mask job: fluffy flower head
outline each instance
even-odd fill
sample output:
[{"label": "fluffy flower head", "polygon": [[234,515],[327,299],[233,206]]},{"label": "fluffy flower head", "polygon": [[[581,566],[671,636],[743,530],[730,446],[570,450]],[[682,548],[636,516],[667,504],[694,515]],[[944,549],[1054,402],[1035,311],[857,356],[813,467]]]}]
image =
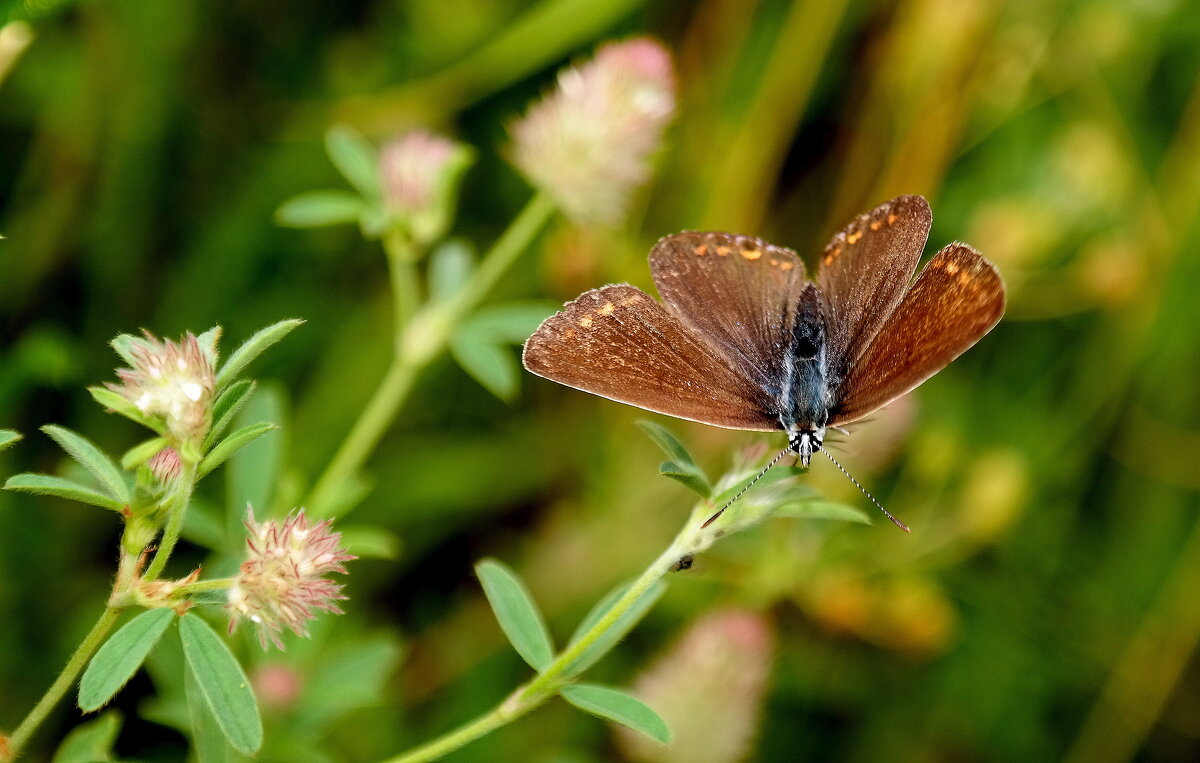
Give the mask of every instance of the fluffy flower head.
[{"label": "fluffy flower head", "polygon": [[302,509],[281,521],[256,522],[252,510],[245,524],[248,532],[247,555],[229,592],[227,606],[231,613],[230,632],[241,618],[256,624],[259,640],[265,650],[269,639],[279,650],[284,648],[279,636],[285,626],[300,636],[307,636],[307,622],[319,611],[342,614],[335,602],[347,598],[341,594],[342,586],[323,577],[332,573],[347,573],[343,563],[356,558],[342,549],[340,533],[332,532],[329,519],[310,525]]},{"label": "fluffy flower head", "polygon": [[514,162],[533,184],[552,196],[567,215],[578,221],[613,223],[624,214],[630,193],[649,178],[651,158],[661,144],[663,132],[675,110],[674,77],[670,55],[660,43],[647,38],[636,38],[602,46],[592,60],[560,72],[556,89],[513,125]]},{"label": "fluffy flower head", "polygon": [[177,343],[170,340],[161,340],[144,331],[144,338],[134,340],[128,349],[133,361],[133,368],[117,370],[121,385],[106,385],[127,399],[143,414],[161,419],[170,434],[182,441],[195,441],[203,438],[211,424],[211,409],[215,387],[215,375],[212,360],[192,333],[188,333]]}]

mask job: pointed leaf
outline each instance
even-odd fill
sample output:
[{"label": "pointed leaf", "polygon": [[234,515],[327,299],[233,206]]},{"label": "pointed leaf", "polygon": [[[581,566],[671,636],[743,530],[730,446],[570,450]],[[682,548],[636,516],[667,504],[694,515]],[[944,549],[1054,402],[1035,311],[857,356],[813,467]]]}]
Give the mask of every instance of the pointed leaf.
[{"label": "pointed leaf", "polygon": [[238,374],[257,356],[272,345],[279,341],[289,333],[305,321],[298,319],[286,319],[266,327],[257,332],[234,351],[217,374],[216,383],[217,388],[221,389],[235,380]]},{"label": "pointed leaf", "polygon": [[[753,492],[758,493],[786,479],[807,473],[807,467],[777,465],[758,478],[758,472],[749,475],[734,485],[722,491],[711,499],[712,503],[717,506],[723,505],[753,482]],[[804,486],[799,485],[789,488],[788,497],[799,497],[806,495],[817,496],[816,491]],[[799,495],[791,491],[802,491]]]},{"label": "pointed leaf", "polygon": [[502,400],[510,401],[519,389],[519,371],[513,352],[508,348],[492,342],[487,338],[465,328],[455,335],[450,344],[452,355],[464,370],[491,393]]},{"label": "pointed leaf", "polygon": [[544,620],[531,595],[514,571],[498,561],[491,559],[486,559],[477,564],[475,568],[489,603],[503,631],[515,649],[526,662],[539,671],[543,670],[553,662],[553,644]]},{"label": "pointed leaf", "polygon": [[442,244],[431,253],[428,274],[430,301],[447,301],[458,293],[469,279],[474,269],[474,253],[466,241],[459,239],[453,239]]},{"label": "pointed leaf", "polygon": [[561,694],[566,701],[580,709],[606,719],[619,723],[663,744],[670,744],[671,734],[666,724],[654,710],[640,700],[625,692],[611,687],[585,683],[565,686],[561,690]]},{"label": "pointed leaf", "polygon": [[711,484],[702,468],[697,464],[681,441],[667,428],[653,421],[643,419],[636,422],[646,435],[661,448],[670,460],[660,466],[660,473],[682,482],[703,496],[708,497],[712,491]]},{"label": "pointed leaf", "polygon": [[356,222],[366,208],[363,198],[357,194],[341,190],[318,190],[300,194],[285,201],[275,210],[275,220],[279,225],[298,228],[309,228]]},{"label": "pointed leaf", "polygon": [[108,456],[86,438],[63,427],[48,424],[40,429],[56,441],[63,449],[97,478],[105,486],[112,497],[127,505],[131,500],[131,492],[123,474]]},{"label": "pointed leaf", "polygon": [[243,379],[235,382],[219,394],[213,405],[212,419],[213,423],[203,445],[205,451],[211,448],[221,434],[229,425],[245,403],[255,386],[255,382]]},{"label": "pointed leaf", "polygon": [[78,698],[79,707],[86,712],[94,711],[109,701],[135,673],[176,615],[173,610],[161,608],[146,611],[133,618],[109,638],[94,655],[81,679]]},{"label": "pointed leaf", "polygon": [[706,499],[712,491],[705,475],[694,465],[690,467],[682,466],[671,461],[666,461],[659,465],[659,474],[680,482]]},{"label": "pointed leaf", "polygon": [[197,469],[197,478],[201,478],[223,463],[244,446],[264,435],[279,428],[276,424],[261,422],[240,429],[234,432],[215,446],[203,458]]},{"label": "pointed leaf", "polygon": [[68,479],[50,475],[23,473],[9,478],[4,485],[5,489],[40,495],[50,495],[119,512],[127,505],[90,487],[85,486]]},{"label": "pointed leaf", "polygon": [[142,338],[131,334],[122,333],[113,338],[109,344],[128,366],[132,367],[136,365],[136,360],[132,351],[135,346],[146,341]]},{"label": "pointed leaf", "polygon": [[873,524],[871,516],[863,510],[850,506],[823,499],[812,499],[808,500],[784,502],[774,507],[771,512],[773,516],[844,521],[866,524]]},{"label": "pointed leaf", "polygon": [[[564,669],[564,676],[568,678],[579,675],[609,652],[644,616],[666,590],[666,583],[660,579],[639,596],[615,621],[600,638],[593,642]],[[569,649],[604,618],[618,601],[623,597],[631,584],[623,584],[611,591],[592,609],[577,628],[571,638],[567,649]]]},{"label": "pointed leaf", "polygon": [[93,720],[81,724],[73,729],[65,736],[55,752],[52,763],[94,763],[115,760],[112,747],[120,730],[122,715],[113,709],[104,713]]},{"label": "pointed leaf", "polygon": [[122,455],[120,464],[123,469],[130,470],[146,463],[161,450],[167,446],[167,440],[163,437],[156,437],[145,441],[131,448]]},{"label": "pointed leaf", "polygon": [[229,648],[210,626],[195,614],[186,614],[180,618],[179,629],[187,664],[208,706],[225,736],[236,750],[247,755],[253,755],[262,745],[263,733],[261,717],[248,679]]},{"label": "pointed leaf", "polygon": [[104,407],[107,411],[117,413],[139,424],[162,434],[164,429],[160,421],[155,420],[145,415],[131,402],[122,395],[106,387],[90,386],[87,390],[94,400]]},{"label": "pointed leaf", "polygon": [[331,128],[326,135],[326,150],[334,165],[348,181],[368,199],[372,200],[380,198],[380,184],[378,170],[378,160],[376,150],[363,136],[353,129],[344,125],[338,125]]},{"label": "pointed leaf", "polygon": [[14,430],[6,429],[0,429],[0,450],[6,449],[17,442],[22,439],[22,435]]},{"label": "pointed leaf", "polygon": [[206,330],[196,337],[197,343],[208,359],[214,369],[218,366],[219,356],[218,345],[223,331],[222,327],[218,325]]}]

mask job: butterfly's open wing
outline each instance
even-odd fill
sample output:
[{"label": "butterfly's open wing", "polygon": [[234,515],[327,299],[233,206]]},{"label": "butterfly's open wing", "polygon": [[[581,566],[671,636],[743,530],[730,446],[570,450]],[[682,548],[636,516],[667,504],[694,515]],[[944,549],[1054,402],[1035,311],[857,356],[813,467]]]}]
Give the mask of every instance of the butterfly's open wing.
[{"label": "butterfly's open wing", "polygon": [[927,201],[919,196],[901,196],[859,216],[829,242],[821,257],[816,282],[826,301],[827,332],[826,337],[830,380],[836,385],[858,361],[901,299],[912,278],[931,227],[932,215]]},{"label": "butterfly's open wing", "polygon": [[941,250],[924,268],[910,289],[857,361],[839,388],[839,398],[831,411],[830,426],[847,423],[863,417],[916,387],[973,345],[997,323],[1004,311],[1005,297],[1004,285],[995,267],[978,252],[966,244],[954,243]]},{"label": "butterfly's open wing", "polygon": [[588,291],[565,306],[563,311],[547,319],[525,343],[523,359],[526,368],[539,376],[616,401],[676,417],[727,428],[768,431],[779,428],[778,420],[766,413],[770,403],[761,390],[722,361],[654,299],[632,285],[619,284]]},{"label": "butterfly's open wing", "polygon": [[752,237],[720,233],[686,232],[662,238],[650,252],[649,261],[655,284],[669,310],[715,352],[764,389],[778,397],[778,387],[786,375],[785,369],[792,346],[794,325],[800,295],[807,284],[803,262],[792,251]]}]

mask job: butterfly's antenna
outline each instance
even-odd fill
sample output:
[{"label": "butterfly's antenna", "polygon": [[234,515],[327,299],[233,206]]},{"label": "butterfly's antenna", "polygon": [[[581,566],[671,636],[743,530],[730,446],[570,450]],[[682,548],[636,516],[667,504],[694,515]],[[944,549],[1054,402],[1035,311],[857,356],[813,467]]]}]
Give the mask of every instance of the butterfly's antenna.
[{"label": "butterfly's antenna", "polygon": [[760,479],[787,454],[792,450],[790,446],[783,450],[777,455],[747,484],[730,499],[712,516],[700,527],[703,528],[708,526],[720,516],[724,511],[744,494]]},{"label": "butterfly's antenna", "polygon": [[898,527],[907,533],[911,533],[911,529],[894,516],[886,509],[852,476],[848,472],[825,448],[820,449],[848,479],[889,519]]}]

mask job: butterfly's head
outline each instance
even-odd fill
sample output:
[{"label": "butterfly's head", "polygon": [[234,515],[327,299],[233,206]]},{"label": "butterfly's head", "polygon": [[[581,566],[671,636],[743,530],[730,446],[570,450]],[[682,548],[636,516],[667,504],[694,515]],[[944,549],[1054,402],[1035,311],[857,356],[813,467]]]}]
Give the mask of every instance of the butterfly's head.
[{"label": "butterfly's head", "polygon": [[808,467],[812,454],[821,449],[826,430],[825,426],[817,426],[810,424],[806,426],[794,424],[787,429],[790,449],[798,455],[802,464]]}]

